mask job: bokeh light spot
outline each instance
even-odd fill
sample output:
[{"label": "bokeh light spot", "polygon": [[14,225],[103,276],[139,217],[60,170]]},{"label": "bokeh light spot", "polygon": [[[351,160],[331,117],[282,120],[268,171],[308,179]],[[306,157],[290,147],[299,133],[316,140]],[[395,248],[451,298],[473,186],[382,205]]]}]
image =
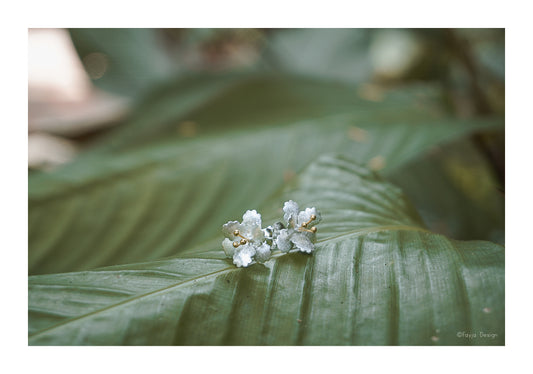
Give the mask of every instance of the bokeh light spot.
[{"label": "bokeh light spot", "polygon": [[102,53],[98,52],[94,52],[87,55],[83,58],[83,63],[88,75],[91,79],[96,80],[102,78],[108,69],[109,67],[109,60],[108,56]]},{"label": "bokeh light spot", "polygon": [[384,169],[386,165],[386,161],[384,157],[379,155],[370,159],[368,163],[368,167],[372,170],[374,171],[378,171]]}]

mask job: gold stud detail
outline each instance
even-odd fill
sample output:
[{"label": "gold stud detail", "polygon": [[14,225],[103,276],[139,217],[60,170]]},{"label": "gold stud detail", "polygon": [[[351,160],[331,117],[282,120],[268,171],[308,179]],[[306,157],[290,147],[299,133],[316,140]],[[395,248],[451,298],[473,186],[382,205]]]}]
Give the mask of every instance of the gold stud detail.
[{"label": "gold stud detail", "polygon": [[301,232],[302,232],[306,231],[304,232],[316,233],[317,231],[316,227],[312,227],[311,229],[307,229],[303,227],[301,227],[297,230]]},{"label": "gold stud detail", "polygon": [[233,246],[236,248],[239,247],[240,244],[237,242],[233,242]]},{"label": "gold stud detail", "polygon": [[306,229],[310,223],[316,219],[317,218],[316,215],[312,214],[307,222],[302,223],[300,229],[299,227],[299,231],[305,231],[309,232],[316,233],[317,229],[315,227],[311,228],[311,230]]},{"label": "gold stud detail", "polygon": [[240,245],[245,245],[247,242],[247,240],[245,239],[241,239],[240,241]]},{"label": "gold stud detail", "polygon": [[247,243],[250,240],[241,235],[239,231],[237,230],[234,231],[235,236],[237,236],[243,239],[240,241],[242,245]]}]

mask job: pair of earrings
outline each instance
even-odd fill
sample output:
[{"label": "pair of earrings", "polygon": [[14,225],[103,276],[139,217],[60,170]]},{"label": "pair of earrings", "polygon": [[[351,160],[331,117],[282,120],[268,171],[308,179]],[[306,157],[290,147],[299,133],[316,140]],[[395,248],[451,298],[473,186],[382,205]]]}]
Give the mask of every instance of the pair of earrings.
[{"label": "pair of earrings", "polygon": [[226,256],[233,259],[233,263],[238,267],[246,267],[255,262],[263,263],[272,257],[272,251],[278,249],[285,254],[295,247],[299,252],[312,253],[315,249],[314,245],[317,229],[315,225],[319,223],[321,219],[320,212],[314,207],[300,211],[297,203],[290,200],[285,202],[283,207],[285,226],[281,221],[262,229],[261,215],[255,210],[248,210],[243,216],[242,222],[230,221],[223,225],[222,230],[226,237],[222,243]]}]

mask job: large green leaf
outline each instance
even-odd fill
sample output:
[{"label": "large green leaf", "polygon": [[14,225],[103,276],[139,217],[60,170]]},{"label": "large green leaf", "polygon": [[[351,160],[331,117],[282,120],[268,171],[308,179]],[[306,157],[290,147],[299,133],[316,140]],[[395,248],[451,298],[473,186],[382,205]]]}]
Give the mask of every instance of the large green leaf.
[{"label": "large green leaf", "polygon": [[[249,208],[260,206],[267,198],[320,153],[335,151],[363,164],[376,159],[385,172],[395,169],[433,145],[470,132],[500,124],[498,120],[463,121],[448,117],[434,103],[431,92],[416,90],[393,92],[384,96],[382,102],[369,102],[359,98],[355,88],[305,80],[287,80],[281,77],[260,77],[241,80],[220,79],[212,87],[204,80],[192,80],[176,87],[170,85],[140,108],[128,123],[77,161],[57,171],[29,175],[29,273],[36,274],[71,271],[155,259],[175,254],[209,239],[228,216],[237,216]],[[185,120],[194,120],[198,127],[197,137],[185,137],[176,129]],[[186,92],[194,93],[188,99]]]},{"label": "large green leaf", "polygon": [[[175,257],[151,262],[111,267],[84,272],[33,276],[29,278],[29,344],[34,345],[165,345],[169,344],[202,345],[435,345],[504,344],[504,251],[502,246],[482,241],[460,242],[427,231],[399,189],[385,182],[368,170],[341,158],[325,156],[311,165],[282,192],[274,195],[264,207],[266,224],[272,222],[284,199],[292,198],[305,206],[314,205],[322,211],[323,221],[319,226],[317,249],[312,255],[293,253],[275,257],[263,265],[255,264],[248,268],[236,268],[224,257],[219,245],[221,238]],[[227,220],[239,218],[228,214]]]}]

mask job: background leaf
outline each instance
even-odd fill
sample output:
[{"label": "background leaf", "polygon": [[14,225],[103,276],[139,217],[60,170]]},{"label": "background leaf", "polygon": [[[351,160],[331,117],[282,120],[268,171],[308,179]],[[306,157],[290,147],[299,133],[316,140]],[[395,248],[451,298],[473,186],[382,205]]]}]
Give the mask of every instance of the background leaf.
[{"label": "background leaf", "polygon": [[504,193],[490,164],[472,140],[463,138],[434,148],[394,171],[388,179],[401,188],[413,203],[426,224],[431,230],[457,239],[468,240],[483,238],[503,245],[505,241]]},{"label": "background leaf", "polygon": [[[200,247],[172,258],[146,263],[111,267],[85,272],[35,276],[29,277],[29,343],[58,345],[157,344],[215,345],[224,344],[251,345],[328,345],[361,344],[365,345],[504,344],[504,252],[502,246],[482,241],[460,242],[427,231],[400,191],[371,172],[345,159],[326,156],[313,164],[283,192],[264,205],[268,221],[286,198],[296,199],[303,206],[317,206],[323,214],[323,221],[319,226],[317,249],[312,256],[299,253],[277,256],[264,265],[236,268],[223,255],[218,245]],[[493,335],[467,339],[461,333],[485,332]]]},{"label": "background leaf", "polygon": [[95,29],[73,28],[69,32],[76,50],[86,69],[96,86],[114,93],[130,97],[135,96],[147,89],[150,85],[163,79],[173,71],[178,71],[173,66],[168,56],[161,47],[162,42],[159,38],[156,29],[111,29],[101,28]]},{"label": "background leaf", "polygon": [[268,41],[264,55],[264,59],[271,62],[273,66],[283,71],[345,82],[361,83],[369,80],[372,74],[372,67],[368,52],[370,45],[371,34],[370,30],[358,29],[290,29],[276,31]]},{"label": "background leaf", "polygon": [[149,260],[172,255],[209,240],[228,218],[260,205],[320,153],[334,151],[387,174],[435,144],[481,129],[496,127],[502,122],[498,119],[480,120],[459,120],[448,116],[435,98],[435,92],[423,86],[401,91],[381,92],[378,101],[363,100],[360,89],[342,85],[278,76],[230,76],[221,78],[211,85],[206,79],[192,79],[177,85],[170,84],[152,95],[124,125],[104,138],[75,162],[51,173],[37,173],[29,176],[29,273],[36,274],[82,270],[102,266]]}]

